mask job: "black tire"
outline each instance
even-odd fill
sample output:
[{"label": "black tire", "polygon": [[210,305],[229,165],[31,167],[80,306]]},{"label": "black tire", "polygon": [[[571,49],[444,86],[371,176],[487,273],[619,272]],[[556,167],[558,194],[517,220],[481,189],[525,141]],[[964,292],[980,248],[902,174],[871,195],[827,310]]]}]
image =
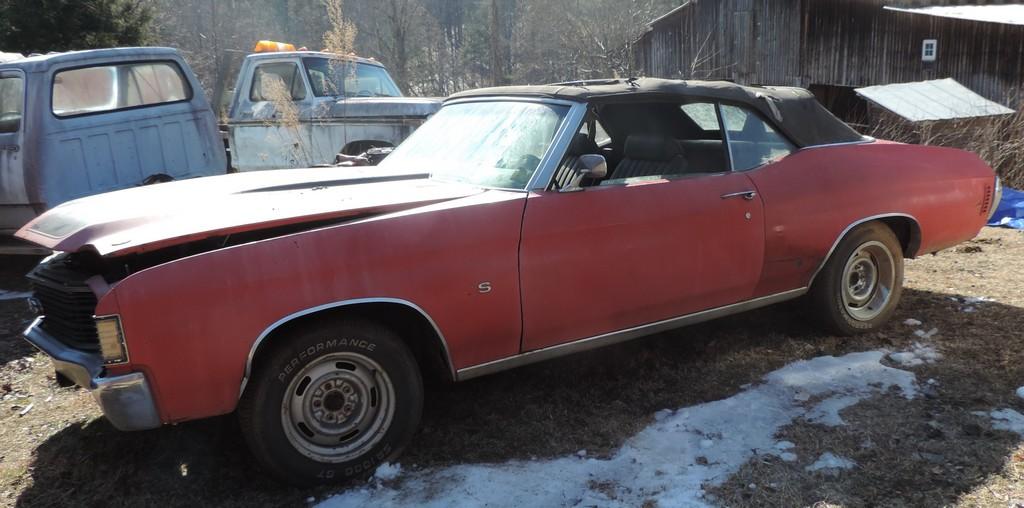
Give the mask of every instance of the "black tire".
[{"label": "black tire", "polygon": [[[903,250],[899,241],[891,229],[882,222],[872,222],[856,227],[844,237],[813,282],[809,292],[808,298],[816,318],[832,332],[838,335],[847,336],[875,331],[885,324],[891,317],[897,306],[902,295],[904,270]],[[875,265],[878,281],[874,290],[864,287],[859,294],[854,291],[865,276],[858,269],[863,268],[870,273],[871,263]],[[882,274],[891,270],[891,281],[887,292],[883,291]],[[860,294],[865,295],[862,305],[859,298],[854,298]]]},{"label": "black tire", "polygon": [[[303,486],[343,482],[368,477],[380,464],[395,459],[409,443],[419,424],[423,403],[423,381],[413,355],[395,332],[374,322],[354,319],[317,323],[276,338],[270,349],[258,355],[255,369],[238,407],[239,420],[245,438],[253,454],[264,469],[285,482]],[[340,446],[324,445],[324,440],[333,443],[336,438]]]}]

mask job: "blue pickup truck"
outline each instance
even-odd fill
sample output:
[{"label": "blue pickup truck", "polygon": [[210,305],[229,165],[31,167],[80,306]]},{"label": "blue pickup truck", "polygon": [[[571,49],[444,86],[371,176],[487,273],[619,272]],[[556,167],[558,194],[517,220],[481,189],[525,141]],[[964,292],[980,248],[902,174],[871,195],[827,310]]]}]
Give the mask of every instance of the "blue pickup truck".
[{"label": "blue pickup truck", "polygon": [[98,193],[164,181],[225,173],[227,169],[226,153],[213,112],[196,77],[176,49],[164,48],[116,48],[11,58],[8,53],[0,62],[0,254],[36,253],[33,248],[16,242],[11,235],[32,218],[63,202]]}]

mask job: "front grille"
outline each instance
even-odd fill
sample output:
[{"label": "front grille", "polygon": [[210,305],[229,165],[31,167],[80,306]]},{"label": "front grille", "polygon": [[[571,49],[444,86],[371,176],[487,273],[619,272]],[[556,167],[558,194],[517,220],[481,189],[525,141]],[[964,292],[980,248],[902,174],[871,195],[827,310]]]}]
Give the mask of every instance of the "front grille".
[{"label": "front grille", "polygon": [[34,295],[42,307],[43,318],[40,327],[54,337],[69,346],[83,351],[100,352],[99,341],[94,316],[97,300],[85,281],[93,275],[73,267],[67,258],[62,256],[40,265],[27,276],[32,282]]}]

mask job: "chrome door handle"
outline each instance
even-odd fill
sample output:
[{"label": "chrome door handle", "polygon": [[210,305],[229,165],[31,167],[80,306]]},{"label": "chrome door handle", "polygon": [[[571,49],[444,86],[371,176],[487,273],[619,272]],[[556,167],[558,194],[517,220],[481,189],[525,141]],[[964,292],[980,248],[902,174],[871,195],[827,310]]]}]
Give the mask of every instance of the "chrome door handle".
[{"label": "chrome door handle", "polygon": [[725,194],[721,195],[721,199],[726,199],[734,197],[743,197],[744,199],[749,201],[754,199],[757,195],[757,191],[747,190],[749,191],[744,191]]}]

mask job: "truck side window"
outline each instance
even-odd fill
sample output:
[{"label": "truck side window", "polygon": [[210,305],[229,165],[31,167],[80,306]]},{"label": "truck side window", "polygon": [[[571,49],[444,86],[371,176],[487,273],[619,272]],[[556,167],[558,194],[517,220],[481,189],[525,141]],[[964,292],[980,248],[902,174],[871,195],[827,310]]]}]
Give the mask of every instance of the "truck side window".
[{"label": "truck side window", "polygon": [[23,78],[12,76],[0,78],[0,133],[14,133],[19,131],[23,112],[24,88]]},{"label": "truck side window", "polygon": [[273,101],[278,97],[284,95],[295,101],[304,100],[306,96],[306,89],[297,65],[292,62],[273,62],[259,65],[255,70],[249,99],[254,102]]},{"label": "truck side window", "polygon": [[784,157],[796,149],[793,145],[755,112],[746,108],[722,104],[721,109],[724,124],[729,136],[729,143],[733,160],[733,170],[742,171],[757,167]]},{"label": "truck side window", "polygon": [[192,89],[177,64],[173,62],[147,62],[118,65],[104,65],[59,71],[55,74],[52,92],[52,111],[59,118],[190,100],[192,96]]}]

